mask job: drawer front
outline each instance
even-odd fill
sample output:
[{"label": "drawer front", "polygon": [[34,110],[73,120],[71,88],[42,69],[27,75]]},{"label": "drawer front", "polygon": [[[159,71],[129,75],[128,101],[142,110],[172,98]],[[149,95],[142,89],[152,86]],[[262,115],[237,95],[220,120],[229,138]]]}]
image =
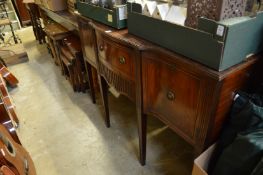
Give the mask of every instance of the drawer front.
[{"label": "drawer front", "polygon": [[123,76],[128,79],[134,81],[135,79],[135,73],[134,69],[135,63],[135,57],[131,48],[121,45],[102,36],[103,35],[98,34],[97,36],[98,52],[100,62],[115,72],[122,75]]},{"label": "drawer front", "polygon": [[170,65],[164,62],[155,60],[150,58],[143,57],[142,64],[142,74],[143,90],[144,112],[152,114],[159,118],[170,127],[175,130],[178,134],[182,136],[191,142],[195,141],[194,140],[198,109],[198,105],[200,97],[200,85],[201,83],[199,79],[193,75],[181,69],[175,65]]},{"label": "drawer front", "polygon": [[85,58],[91,65],[95,66],[96,64],[96,42],[95,33],[94,29],[90,26],[89,26],[88,22],[87,22],[80,20],[79,23],[79,28],[80,36],[82,47],[83,53],[85,57]]}]

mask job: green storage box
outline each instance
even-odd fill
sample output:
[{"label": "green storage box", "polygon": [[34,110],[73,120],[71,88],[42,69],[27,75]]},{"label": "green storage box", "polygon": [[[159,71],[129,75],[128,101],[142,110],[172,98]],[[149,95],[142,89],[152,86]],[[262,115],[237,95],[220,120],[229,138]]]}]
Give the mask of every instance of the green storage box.
[{"label": "green storage box", "polygon": [[118,29],[126,28],[127,26],[127,6],[125,5],[121,5],[116,7],[112,10],[104,8],[94,5],[85,2],[77,1],[77,6],[78,12],[84,16],[89,18],[94,19],[94,20]]},{"label": "green storage box", "polygon": [[135,3],[128,3],[128,29],[129,33],[133,34],[173,51],[183,55],[203,64],[218,71],[224,70],[245,60],[250,56],[258,53],[263,50],[263,12],[257,14],[257,16],[253,18],[247,17],[240,17],[218,22],[204,18],[200,18],[198,29],[195,29],[171,23],[146,16],[141,14],[142,9],[140,5]]}]

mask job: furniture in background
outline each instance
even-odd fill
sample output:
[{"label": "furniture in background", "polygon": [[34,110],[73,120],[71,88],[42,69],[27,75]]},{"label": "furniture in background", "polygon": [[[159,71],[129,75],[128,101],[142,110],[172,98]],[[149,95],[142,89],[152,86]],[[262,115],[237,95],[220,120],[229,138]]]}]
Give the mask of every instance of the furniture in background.
[{"label": "furniture in background", "polygon": [[[44,30],[47,36],[48,43],[51,49],[52,55],[54,59],[55,64],[61,66],[61,64],[59,56],[59,42],[63,40],[66,37],[70,35],[70,31],[66,29],[60,25],[56,23],[52,22],[45,26]],[[63,74],[63,71],[62,72]]]},{"label": "furniture in background", "polygon": [[[82,43],[83,39],[83,37],[81,33],[79,33],[77,18],[76,16],[66,10],[57,12],[53,12],[42,6],[38,6],[40,7],[40,15],[43,20],[43,22],[45,26],[49,26],[49,22],[51,18],[54,22],[59,23],[60,27],[65,28],[63,29],[69,31],[69,35],[75,36],[76,38],[80,38],[81,41],[78,41],[78,44]],[[89,86],[90,90],[90,94],[92,98],[93,103],[95,103],[95,91],[98,86],[96,85],[97,81],[97,74],[96,69],[92,66],[86,61],[86,57],[83,51],[83,49],[81,54],[77,53],[76,57],[82,55],[80,56],[84,58],[83,62],[81,57],[81,59],[78,59],[82,61],[76,63],[78,63],[78,70],[82,70],[82,77],[80,71],[77,71],[79,76],[80,91],[84,92]],[[72,54],[76,51],[72,50]],[[83,70],[83,66],[85,67],[85,71]],[[61,67],[62,71],[63,74],[63,67]],[[54,49],[50,48],[52,49],[50,50],[56,50]],[[74,41],[75,43],[76,45],[76,41]],[[83,44],[81,44],[82,48]]]},{"label": "furniture in background", "polygon": [[15,0],[14,2],[17,8],[18,14],[20,18],[20,23],[21,21],[22,26],[25,26],[30,23],[30,17],[26,8],[25,3],[24,5],[23,0]]},{"label": "furniture in background", "polygon": [[[17,44],[18,42],[18,40],[17,36],[16,36],[14,31],[15,29],[13,25],[14,22],[12,20],[12,16],[8,15],[10,14],[10,10],[9,12],[10,7],[14,7],[11,5],[13,4],[9,2],[11,1],[1,1],[0,4],[0,9],[1,13],[0,20],[0,27],[2,27],[2,28],[0,32],[2,42],[5,43],[4,36],[2,33],[2,32],[7,31],[9,30],[5,28],[7,27],[5,26],[9,27],[10,32],[11,30],[13,41],[14,39],[14,43]],[[14,13],[16,12],[11,12]],[[15,16],[16,18],[16,13]],[[18,23],[19,25],[19,22]]]},{"label": "furniture in background", "polygon": [[33,3],[27,3],[25,4],[29,14],[33,30],[36,40],[38,40],[40,44],[47,42],[45,40],[45,35],[46,35],[44,31],[41,23],[39,9],[37,5]]}]

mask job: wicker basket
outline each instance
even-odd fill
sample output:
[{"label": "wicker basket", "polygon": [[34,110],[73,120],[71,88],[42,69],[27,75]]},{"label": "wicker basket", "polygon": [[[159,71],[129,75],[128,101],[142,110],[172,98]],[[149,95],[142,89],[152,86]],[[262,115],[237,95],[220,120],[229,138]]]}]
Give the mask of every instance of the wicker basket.
[{"label": "wicker basket", "polygon": [[204,17],[218,21],[225,19],[236,17],[243,16],[245,12],[247,0],[188,0],[187,15],[187,20],[186,18],[185,25],[187,26],[196,28],[198,24],[198,21],[199,17]]},{"label": "wicker basket", "polygon": [[70,13],[74,13],[75,9],[76,11],[75,6],[76,0],[67,0],[68,10]]}]

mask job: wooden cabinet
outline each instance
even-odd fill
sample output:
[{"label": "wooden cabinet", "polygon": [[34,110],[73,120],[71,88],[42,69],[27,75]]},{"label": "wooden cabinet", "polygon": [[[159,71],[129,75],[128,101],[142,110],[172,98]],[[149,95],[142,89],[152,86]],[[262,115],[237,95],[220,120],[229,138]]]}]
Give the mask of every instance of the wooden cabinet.
[{"label": "wooden cabinet", "polygon": [[201,101],[200,95],[201,87],[201,80],[193,74],[188,72],[182,68],[175,65],[169,64],[160,60],[153,60],[152,58],[145,56],[142,62],[142,69],[143,77],[142,75],[143,93],[143,98],[144,110],[156,115],[162,120],[170,126],[171,126],[178,132],[192,142],[194,138],[198,111]]},{"label": "wooden cabinet", "polygon": [[16,2],[15,4],[17,8],[19,14],[20,20],[20,21],[22,24],[24,26],[30,22],[30,17],[25,6],[25,5],[22,0],[18,0],[14,1]]}]

